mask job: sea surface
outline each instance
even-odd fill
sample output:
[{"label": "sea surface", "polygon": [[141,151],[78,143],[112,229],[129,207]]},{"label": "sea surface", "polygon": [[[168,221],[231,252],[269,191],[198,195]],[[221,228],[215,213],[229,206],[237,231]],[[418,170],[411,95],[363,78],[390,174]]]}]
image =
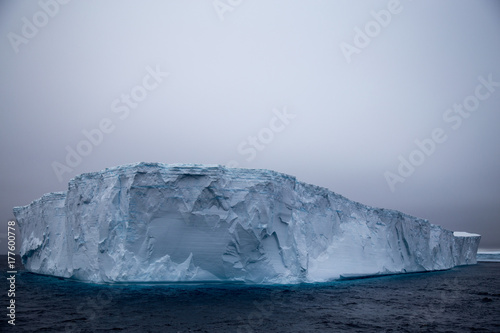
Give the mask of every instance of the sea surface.
[{"label": "sea surface", "polygon": [[290,286],[253,286],[232,284],[192,285],[100,285],[83,283],[19,271],[15,283],[15,327],[7,323],[8,288],[6,270],[7,256],[0,256],[2,271],[5,276],[0,299],[3,311],[0,332],[108,332],[112,331],[137,332],[380,332],[500,332],[500,263],[481,262],[476,265],[459,267],[446,271],[400,275],[341,281],[325,284]]}]

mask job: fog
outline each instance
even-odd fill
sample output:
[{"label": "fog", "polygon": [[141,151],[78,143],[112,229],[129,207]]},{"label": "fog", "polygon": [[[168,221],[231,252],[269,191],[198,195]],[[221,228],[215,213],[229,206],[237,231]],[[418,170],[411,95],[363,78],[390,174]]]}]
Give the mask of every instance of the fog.
[{"label": "fog", "polygon": [[270,169],[296,176],[299,180],[318,185],[368,205],[396,209],[450,229],[482,234],[481,248],[500,248],[500,128],[500,4],[495,1],[295,1],[262,0],[170,1],[41,1],[3,1],[0,5],[0,152],[1,215],[0,252],[6,251],[7,220],[13,219],[12,207],[26,205],[48,192],[66,190],[68,180],[79,174],[133,162],[200,163]]}]

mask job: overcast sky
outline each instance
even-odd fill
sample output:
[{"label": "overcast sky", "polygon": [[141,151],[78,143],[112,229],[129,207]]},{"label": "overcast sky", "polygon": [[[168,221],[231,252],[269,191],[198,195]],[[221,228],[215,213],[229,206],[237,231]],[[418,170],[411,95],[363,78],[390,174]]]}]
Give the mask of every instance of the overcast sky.
[{"label": "overcast sky", "polygon": [[5,252],[6,221],[13,218],[12,207],[27,204],[47,192],[66,190],[68,181],[76,175],[126,163],[149,161],[168,163],[206,163],[270,169],[296,176],[299,180],[318,185],[368,205],[396,209],[450,229],[482,234],[481,248],[500,248],[500,3],[496,1],[299,1],[258,0],[150,1],[0,1],[0,120],[1,252]]}]

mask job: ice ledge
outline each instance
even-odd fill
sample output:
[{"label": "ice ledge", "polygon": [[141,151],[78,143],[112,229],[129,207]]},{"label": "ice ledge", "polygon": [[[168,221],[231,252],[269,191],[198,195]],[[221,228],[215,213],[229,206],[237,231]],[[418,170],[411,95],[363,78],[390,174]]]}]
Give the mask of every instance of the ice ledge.
[{"label": "ice ledge", "polygon": [[480,237],[482,236],[478,234],[465,232],[456,231],[452,234],[456,237]]}]

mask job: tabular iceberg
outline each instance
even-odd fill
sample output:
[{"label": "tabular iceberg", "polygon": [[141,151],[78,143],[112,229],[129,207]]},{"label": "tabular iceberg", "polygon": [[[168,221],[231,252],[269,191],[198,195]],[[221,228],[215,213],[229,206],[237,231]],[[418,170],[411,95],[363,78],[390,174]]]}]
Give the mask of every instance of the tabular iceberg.
[{"label": "tabular iceberg", "polygon": [[214,281],[277,284],[311,282],[324,282],[344,277],[426,271],[448,269],[457,265],[475,264],[480,235],[451,232],[429,222],[397,211],[370,207],[350,200],[327,189],[297,181],[295,177],[267,170],[239,169],[208,165],[140,163],[105,169],[100,172],[82,174],[70,180],[68,191],[47,194],[26,206],[14,208],[23,241],[21,249],[22,260],[28,271],[98,283],[129,282],[177,282]]}]

